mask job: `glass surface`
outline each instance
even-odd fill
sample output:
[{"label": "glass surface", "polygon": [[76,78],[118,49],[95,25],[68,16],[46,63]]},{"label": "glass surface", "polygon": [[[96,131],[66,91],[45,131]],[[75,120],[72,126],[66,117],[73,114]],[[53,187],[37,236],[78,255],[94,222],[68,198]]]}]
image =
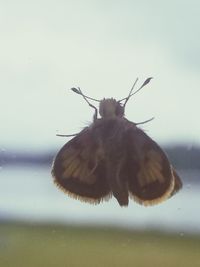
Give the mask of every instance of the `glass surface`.
[{"label": "glass surface", "polygon": [[[28,1],[0,1],[0,22],[1,36],[0,63],[1,77],[0,81],[1,103],[0,119],[1,123],[0,142],[0,266],[6,267],[73,266],[136,266],[195,267],[200,266],[200,216],[198,208],[200,204],[199,196],[200,184],[200,126],[199,122],[200,76],[199,36],[200,20],[199,16],[200,2],[196,0],[188,1],[134,1],[104,0]],[[122,209],[114,198],[97,205],[92,205],[70,198],[55,186],[51,173],[51,164],[57,152],[71,138],[55,136],[58,134],[75,134],[92,123],[94,111],[82,97],[68,89],[80,86],[85,95],[99,100],[112,97],[118,100],[127,97],[136,77],[140,78],[134,90],[137,90],[148,77],[153,77],[150,83],[128,101],[125,112],[126,118],[137,123],[142,122],[154,117],[155,119],[139,126],[165,150],[183,182],[183,188],[171,198],[161,204],[145,208],[131,200],[128,207]],[[97,108],[99,103],[91,101]]]}]

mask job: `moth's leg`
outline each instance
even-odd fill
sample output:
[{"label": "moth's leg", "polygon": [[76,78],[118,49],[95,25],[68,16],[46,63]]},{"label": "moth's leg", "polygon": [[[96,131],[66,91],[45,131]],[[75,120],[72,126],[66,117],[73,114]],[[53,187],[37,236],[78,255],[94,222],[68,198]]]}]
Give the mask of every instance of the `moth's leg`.
[{"label": "moth's leg", "polygon": [[94,115],[93,116],[93,121],[96,121],[97,120],[98,112],[97,108],[89,102],[85,96],[82,92],[80,88],[78,88],[80,93],[83,97],[86,102],[87,102],[89,106],[93,108],[95,111]]},{"label": "moth's leg", "polygon": [[95,112],[93,116],[93,121],[96,121],[97,119],[98,111],[96,107],[90,104],[91,107],[94,108]]},{"label": "moth's leg", "polygon": [[135,123],[135,125],[138,125],[147,123],[153,120],[155,118],[153,117],[149,119],[138,123]]},{"label": "moth's leg", "polygon": [[107,174],[107,180],[110,187],[114,196],[117,200],[121,207],[122,206],[127,206],[129,201],[128,185],[126,175],[124,172],[124,161],[123,154],[121,160],[113,161],[111,158],[111,160],[107,162],[107,170],[106,168]]},{"label": "moth's leg", "polygon": [[78,135],[78,133],[76,134],[65,135],[61,134],[56,134],[56,136],[63,137],[70,137]]}]

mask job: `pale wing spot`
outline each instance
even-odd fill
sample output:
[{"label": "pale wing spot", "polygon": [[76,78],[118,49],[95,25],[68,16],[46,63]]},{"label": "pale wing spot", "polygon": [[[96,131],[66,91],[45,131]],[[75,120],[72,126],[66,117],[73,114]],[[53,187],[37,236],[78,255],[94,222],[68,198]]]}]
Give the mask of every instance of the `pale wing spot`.
[{"label": "pale wing spot", "polygon": [[152,168],[148,168],[147,170],[146,168],[145,174],[144,172],[146,183],[146,184],[150,184],[154,182],[156,182],[157,178],[157,176],[155,174],[154,170]]},{"label": "pale wing spot", "polygon": [[162,166],[160,162],[154,160],[152,161],[151,162],[151,167],[160,171],[162,170]]},{"label": "pale wing spot", "polygon": [[89,151],[87,149],[80,151],[72,149],[68,149],[63,153],[62,158],[63,158],[62,165],[64,169],[62,176],[64,179],[71,178],[73,177],[78,179],[80,181],[90,184],[92,184],[96,182],[96,178],[93,174],[93,173],[97,166],[97,164],[96,163],[93,169],[89,169],[88,166],[88,159],[90,155]]},{"label": "pale wing spot", "polygon": [[138,174],[138,180],[141,187],[142,185],[142,187],[152,183],[153,182],[157,181],[156,180],[155,174],[154,174],[153,170],[150,165],[147,164],[147,165],[142,164],[140,168],[140,172]]},{"label": "pale wing spot", "polygon": [[86,164],[85,166],[82,174],[80,175],[79,180],[87,183],[88,184],[93,184],[97,181],[96,180],[95,174],[94,176],[91,171]]},{"label": "pale wing spot", "polygon": [[164,183],[165,181],[165,179],[161,172],[162,168],[162,159],[159,153],[155,152],[154,150],[150,150],[147,154],[148,162],[148,168],[151,173],[153,172],[153,175],[156,177],[152,180],[156,181],[157,179],[160,183]]},{"label": "pale wing spot", "polygon": [[79,159],[75,159],[75,160],[71,162],[71,164],[66,166],[65,169],[65,170],[62,176],[64,177],[62,178],[70,178],[70,177],[73,173],[78,167],[80,163],[80,160]]},{"label": "pale wing spot", "polygon": [[146,166],[146,168],[144,165],[140,167],[140,172],[138,174],[138,179],[140,186],[144,186],[152,183],[158,181],[161,183],[163,183],[165,180],[162,174],[159,169],[156,168],[149,163]]},{"label": "pale wing spot", "polygon": [[164,183],[165,182],[165,178],[164,177],[160,171],[156,169],[153,169],[154,174],[156,178],[156,181],[157,179],[160,183]]},{"label": "pale wing spot", "polygon": [[87,168],[88,168],[86,164],[83,164],[80,170],[80,173],[75,176],[75,173],[73,176],[77,177],[79,181],[85,181],[85,177],[87,176]]},{"label": "pale wing spot", "polygon": [[79,177],[83,175],[83,169],[85,168],[85,164],[81,163],[83,164],[80,163],[78,167],[77,166],[77,170],[76,168],[75,170],[72,174],[73,177]]},{"label": "pale wing spot", "polygon": [[149,184],[150,184],[156,181],[156,178],[152,169],[150,168],[148,168],[145,172],[146,179],[146,183]]},{"label": "pale wing spot", "polygon": [[80,165],[81,161],[77,156],[76,158],[73,158],[75,159],[71,162],[69,162],[71,163],[67,165],[66,168],[70,170],[71,168],[73,173],[75,169]]},{"label": "pale wing spot", "polygon": [[86,162],[82,162],[81,164],[81,160],[77,159],[70,164],[72,165],[68,165],[64,172],[62,176],[63,176],[64,179],[69,178],[77,178],[78,180],[88,184],[92,184],[96,182],[96,178],[91,172],[91,171],[88,167]]},{"label": "pale wing spot", "polygon": [[162,183],[165,182],[165,178],[163,176],[161,172],[161,168],[159,168],[155,167],[155,165],[153,161],[151,161],[150,163],[149,161],[148,168],[149,172],[151,173],[154,178],[153,177],[153,181],[155,181],[160,180],[158,181]]},{"label": "pale wing spot", "polygon": [[71,152],[70,154],[66,156],[67,155],[63,156],[62,166],[64,167],[68,167],[77,157],[79,153],[79,151],[76,152],[76,154],[74,150],[72,154]]}]

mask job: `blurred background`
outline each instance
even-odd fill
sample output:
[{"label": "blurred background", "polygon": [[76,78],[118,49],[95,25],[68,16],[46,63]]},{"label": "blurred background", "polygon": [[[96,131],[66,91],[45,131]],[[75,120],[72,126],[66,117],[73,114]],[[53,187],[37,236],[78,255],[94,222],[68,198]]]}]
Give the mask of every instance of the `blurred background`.
[{"label": "blurred background", "polygon": [[[2,125],[0,133],[0,255],[3,260],[4,266],[63,266],[88,266],[94,262],[96,266],[132,266],[132,260],[138,260],[138,266],[146,266],[143,255],[147,255],[146,260],[159,267],[165,257],[166,266],[177,266],[177,261],[183,260],[182,266],[188,266],[192,257],[194,266],[200,265],[200,257],[195,249],[200,245],[200,216],[198,212],[200,183],[199,177],[200,173],[200,126],[198,121],[200,93],[199,89],[200,81],[199,71],[200,67],[199,38],[200,21],[199,14],[200,4],[198,0],[172,1],[101,0],[31,1],[0,1],[0,29],[1,33],[0,66],[1,109],[0,118]],[[71,199],[56,187],[51,176],[51,166],[53,158],[59,150],[69,139],[55,136],[58,134],[70,134],[78,132],[92,121],[93,111],[81,97],[71,91],[70,88],[79,86],[85,94],[97,99],[112,97],[119,99],[126,97],[137,76],[139,87],[147,77],[154,77],[150,84],[128,102],[126,109],[126,116],[130,121],[139,122],[155,117],[153,121],[142,125],[142,129],[164,148],[183,181],[183,189],[175,196],[162,204],[147,208],[131,202],[128,208],[120,208],[115,199],[94,206]],[[162,252],[167,241],[168,249],[172,249],[171,258]],[[70,262],[66,263],[65,251],[69,249]],[[189,257],[184,249],[190,245]],[[22,263],[21,256],[26,254],[27,258]],[[112,256],[116,253],[120,254],[119,259]],[[36,244],[38,251],[34,248],[34,239]],[[16,265],[11,265],[13,257]],[[55,243],[59,252],[54,250]],[[115,251],[113,246],[119,243]],[[38,243],[43,246],[38,249]],[[137,244],[142,244],[140,250]],[[100,256],[96,251],[102,251]],[[175,250],[172,243],[177,245]]]}]

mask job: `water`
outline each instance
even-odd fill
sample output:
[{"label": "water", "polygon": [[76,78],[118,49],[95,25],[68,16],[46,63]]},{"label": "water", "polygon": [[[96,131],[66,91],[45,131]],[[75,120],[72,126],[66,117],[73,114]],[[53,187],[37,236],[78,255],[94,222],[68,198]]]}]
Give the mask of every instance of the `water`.
[{"label": "water", "polygon": [[158,205],[150,207],[144,207],[132,201],[127,208],[121,208],[114,198],[107,202],[104,202],[98,205],[93,205],[74,200],[66,195],[53,184],[53,180],[51,176],[50,169],[46,168],[30,168],[32,167],[22,168],[17,167],[13,168],[4,167],[0,171],[0,219],[18,220],[36,222],[52,222],[76,224],[84,224],[113,225],[127,228],[154,229],[169,231],[177,231],[181,233],[190,232],[196,232],[200,233],[200,215],[199,211],[200,201],[199,195],[200,189],[200,184],[196,183],[190,183],[190,178],[194,178],[198,179],[199,175],[198,171],[191,170],[186,172],[179,172],[186,182],[184,183],[184,187],[180,192],[170,199]]}]

